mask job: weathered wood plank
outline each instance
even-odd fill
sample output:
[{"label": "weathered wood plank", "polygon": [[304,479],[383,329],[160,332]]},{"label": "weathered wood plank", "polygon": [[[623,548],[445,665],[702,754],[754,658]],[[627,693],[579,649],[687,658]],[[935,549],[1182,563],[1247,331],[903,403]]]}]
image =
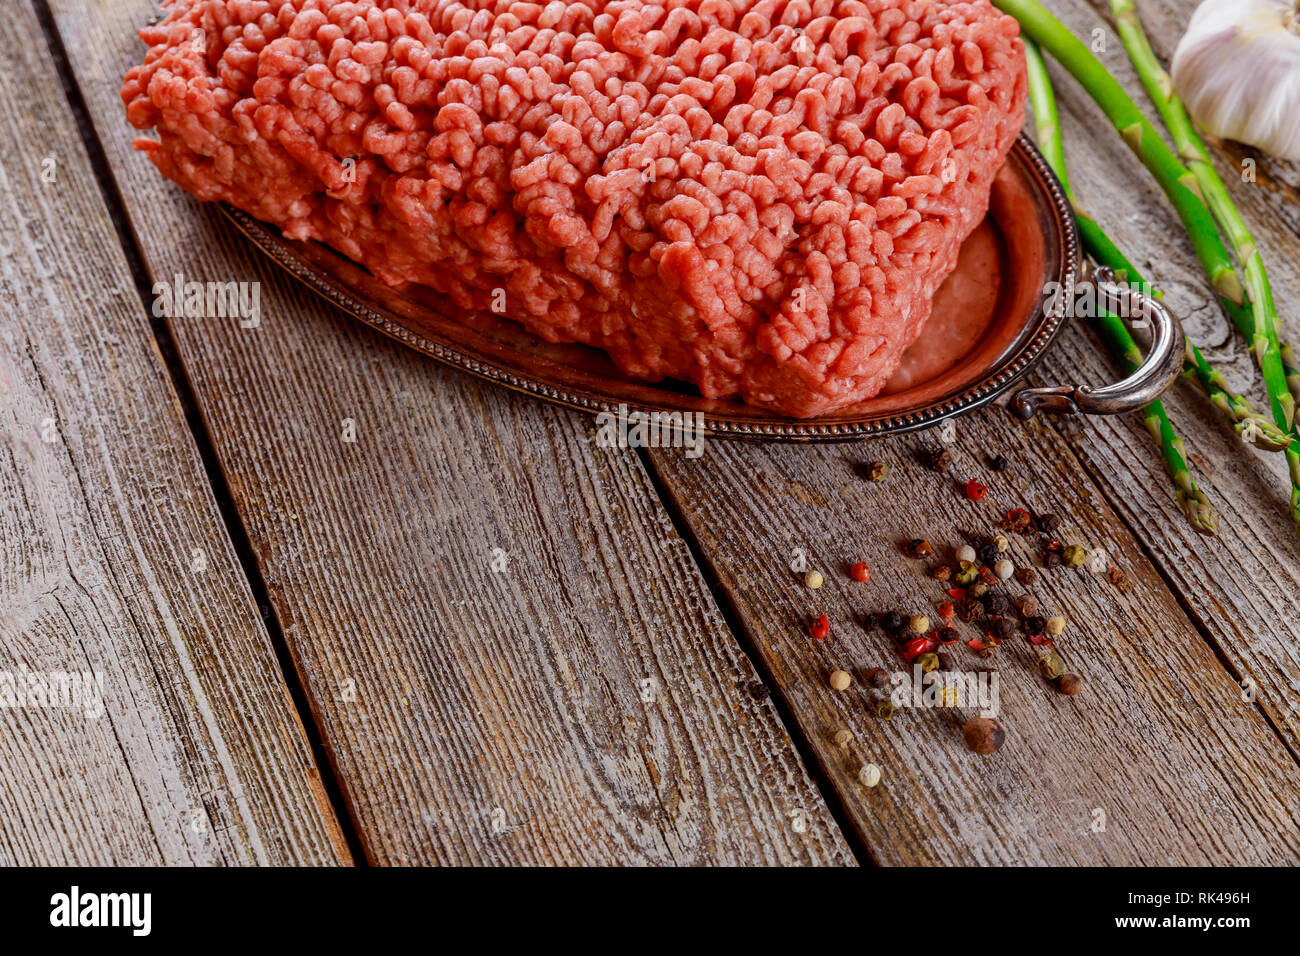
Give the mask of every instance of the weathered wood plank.
[{"label": "weathered wood plank", "polygon": [[[263,319],[257,330],[219,322],[174,321],[173,331],[369,857],[382,863],[848,863],[853,858],[771,707],[750,694],[753,668],[730,634],[634,453],[595,448],[589,420],[509,395],[444,370],[348,322],[261,262],[213,212],[192,202],[132,151],[116,90],[117,79],[143,52],[132,31],[149,13],[146,2],[54,3],[55,15],[149,266],[159,276],[261,280]],[[355,443],[343,440],[345,418],[355,423]]]},{"label": "weathered wood plank", "polygon": [[[0,864],[316,864],[346,861],[349,857],[268,638],[221,520],[201,462],[168,378],[33,11],[23,2],[10,10],[0,42],[0,292],[0,537],[0,657],[4,694],[0,717]],[[39,706],[33,678],[93,674],[74,707]]]},{"label": "weathered wood plank", "polygon": [[[913,459],[918,439],[893,439],[858,446],[800,447],[716,443],[696,462],[655,451],[654,464],[735,608],[755,649],[779,687],[874,857],[887,864],[1096,864],[1294,862],[1300,858],[1300,835],[1295,826],[1300,769],[1221,666],[1097,490],[1074,469],[1072,453],[1046,425],[1018,426],[997,409],[979,413],[957,427],[952,474],[926,472]],[[960,727],[978,708],[901,710],[888,722],[877,717],[860,677],[868,668],[907,669],[890,638],[852,623],[867,611],[926,612],[933,621],[947,586],[927,578],[925,569],[973,537],[992,534],[1005,511],[1018,505],[1062,516],[1061,539],[1104,549],[1131,575],[1131,588],[1122,594],[1105,577],[1079,570],[1042,571],[1030,590],[1046,611],[1064,613],[1072,622],[1058,652],[1087,683],[1081,696],[1065,698],[1037,673],[1036,649],[1017,633],[986,662],[962,643],[949,647],[957,671],[997,670],[1007,744],[996,757],[979,757],[966,749]],[[797,548],[828,582],[813,592],[788,567]],[[930,563],[906,559],[899,542],[927,537],[938,550]],[[880,486],[863,480],[860,466],[876,456],[892,465],[895,474]],[[853,778],[863,761],[873,761],[885,771],[882,785],[866,791]],[[991,489],[984,502],[965,501],[963,483],[971,476],[984,477]],[[827,674],[838,667],[860,675],[845,694],[827,688]],[[1002,451],[1017,462],[1012,472],[990,476],[985,456]],[[810,638],[806,622],[827,613],[833,628],[825,642]],[[850,582],[846,568],[861,558],[875,569],[869,584]],[[1012,558],[1019,564],[1033,559],[1025,540],[1013,535]],[[833,743],[841,727],[855,736],[846,752]],[[958,624],[964,641],[978,635],[974,625]]]},{"label": "weathered wood plank", "polygon": [[[1281,455],[1264,455],[1242,445],[1191,386],[1179,385],[1165,401],[1171,417],[1186,442],[1199,482],[1219,511],[1222,530],[1210,541],[1188,529],[1166,491],[1168,483],[1138,420],[1095,421],[1067,431],[1069,442],[1126,523],[1140,535],[1162,574],[1295,753],[1300,753],[1300,551],[1289,515],[1289,484]],[[1073,184],[1082,202],[1152,280],[1163,286],[1190,333],[1237,388],[1250,395],[1258,408],[1268,408],[1259,377],[1245,343],[1211,299],[1183,229],[1149,175],[1129,155],[1094,104],[1070,77],[1052,64]],[[1300,177],[1296,167],[1259,156],[1255,183],[1243,179],[1240,147],[1214,149],[1220,172],[1263,249],[1287,336],[1295,342],[1300,334],[1300,205],[1293,185]],[[1159,127],[1159,121],[1108,22],[1081,0],[1053,4],[1065,23],[1081,37],[1105,28],[1105,50],[1098,55]],[[1101,381],[1116,373],[1092,333],[1079,331],[1066,339],[1050,374]],[[1195,4],[1192,0],[1145,0],[1138,6],[1158,55],[1167,63]],[[1093,6],[1106,11],[1106,0],[1093,0]]]}]

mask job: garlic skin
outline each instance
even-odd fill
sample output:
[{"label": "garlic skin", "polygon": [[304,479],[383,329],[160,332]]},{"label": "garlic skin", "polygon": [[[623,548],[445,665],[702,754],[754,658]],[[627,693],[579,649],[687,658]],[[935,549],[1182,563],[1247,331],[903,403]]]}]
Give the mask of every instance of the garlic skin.
[{"label": "garlic skin", "polygon": [[1199,127],[1212,136],[1244,142],[1282,159],[1300,160],[1300,0],[1206,0],[1195,11],[1174,56],[1171,70],[1174,89]]}]

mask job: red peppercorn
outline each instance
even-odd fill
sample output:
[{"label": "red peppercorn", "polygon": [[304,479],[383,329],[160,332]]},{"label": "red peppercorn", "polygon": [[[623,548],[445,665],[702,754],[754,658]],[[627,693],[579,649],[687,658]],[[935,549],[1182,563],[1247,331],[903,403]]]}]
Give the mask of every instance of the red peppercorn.
[{"label": "red peppercorn", "polygon": [[968,481],[965,490],[967,498],[971,500],[980,500],[987,494],[987,487],[973,478]]},{"label": "red peppercorn", "polygon": [[870,577],[870,569],[866,563],[861,561],[852,565],[850,571],[850,575],[853,580],[859,582],[867,582]]},{"label": "red peppercorn", "polygon": [[823,614],[818,617],[816,623],[809,627],[810,635],[815,639],[821,640],[827,637],[829,632],[829,621],[827,615]]},{"label": "red peppercorn", "polygon": [[955,611],[954,605],[952,601],[942,601],[937,607],[938,614],[945,621],[950,621],[954,617]]}]

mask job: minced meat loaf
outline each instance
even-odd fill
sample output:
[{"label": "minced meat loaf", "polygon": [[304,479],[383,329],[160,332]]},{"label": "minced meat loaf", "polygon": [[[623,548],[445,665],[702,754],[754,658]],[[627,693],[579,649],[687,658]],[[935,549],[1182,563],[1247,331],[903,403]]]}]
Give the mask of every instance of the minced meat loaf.
[{"label": "minced meat loaf", "polygon": [[225,200],[299,238],[328,242],[390,284],[422,283],[446,293],[465,309],[488,310],[504,288],[507,313],[547,340],[599,346],[632,377],[688,379],[707,397],[733,397],[800,418],[828,412],[877,394],[925,323],[934,291],[956,264],[959,245],[985,214],[992,180],[1022,124],[1026,78],[1018,24],[983,0],[705,0],[548,2],[423,0],[173,0],[165,19],[140,31],[151,49],[121,90],[131,124],[159,134],[137,142],[164,174],[203,200]]}]

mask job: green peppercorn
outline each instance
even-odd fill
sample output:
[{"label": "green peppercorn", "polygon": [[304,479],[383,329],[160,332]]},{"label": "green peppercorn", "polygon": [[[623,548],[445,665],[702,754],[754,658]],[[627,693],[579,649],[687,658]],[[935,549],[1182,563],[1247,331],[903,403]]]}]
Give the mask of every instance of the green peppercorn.
[{"label": "green peppercorn", "polygon": [[870,481],[877,483],[884,482],[888,477],[890,473],[889,465],[881,461],[873,461],[867,467],[867,476]]},{"label": "green peppercorn", "polygon": [[940,663],[938,655],[933,652],[922,653],[915,661],[920,666],[922,671],[926,673],[932,672],[938,668]]},{"label": "green peppercorn", "polygon": [[1065,565],[1070,568],[1077,568],[1082,566],[1087,559],[1088,554],[1086,549],[1079,545],[1067,545],[1062,552],[1062,560]]},{"label": "green peppercorn", "polygon": [[964,560],[960,562],[959,567],[954,577],[955,582],[960,585],[965,586],[969,585],[977,579],[979,567],[974,563]]},{"label": "green peppercorn", "polygon": [[976,580],[967,587],[967,594],[969,598],[977,599],[985,595],[988,591],[988,586],[981,581]]},{"label": "green peppercorn", "polygon": [[876,705],[876,712],[878,717],[888,720],[892,717],[896,709],[892,699],[885,698],[878,701]]},{"label": "green peppercorn", "polygon": [[1053,652],[1049,653],[1039,658],[1038,662],[1044,676],[1049,680],[1055,680],[1060,677],[1065,673],[1065,666],[1063,661],[1058,655]]}]

